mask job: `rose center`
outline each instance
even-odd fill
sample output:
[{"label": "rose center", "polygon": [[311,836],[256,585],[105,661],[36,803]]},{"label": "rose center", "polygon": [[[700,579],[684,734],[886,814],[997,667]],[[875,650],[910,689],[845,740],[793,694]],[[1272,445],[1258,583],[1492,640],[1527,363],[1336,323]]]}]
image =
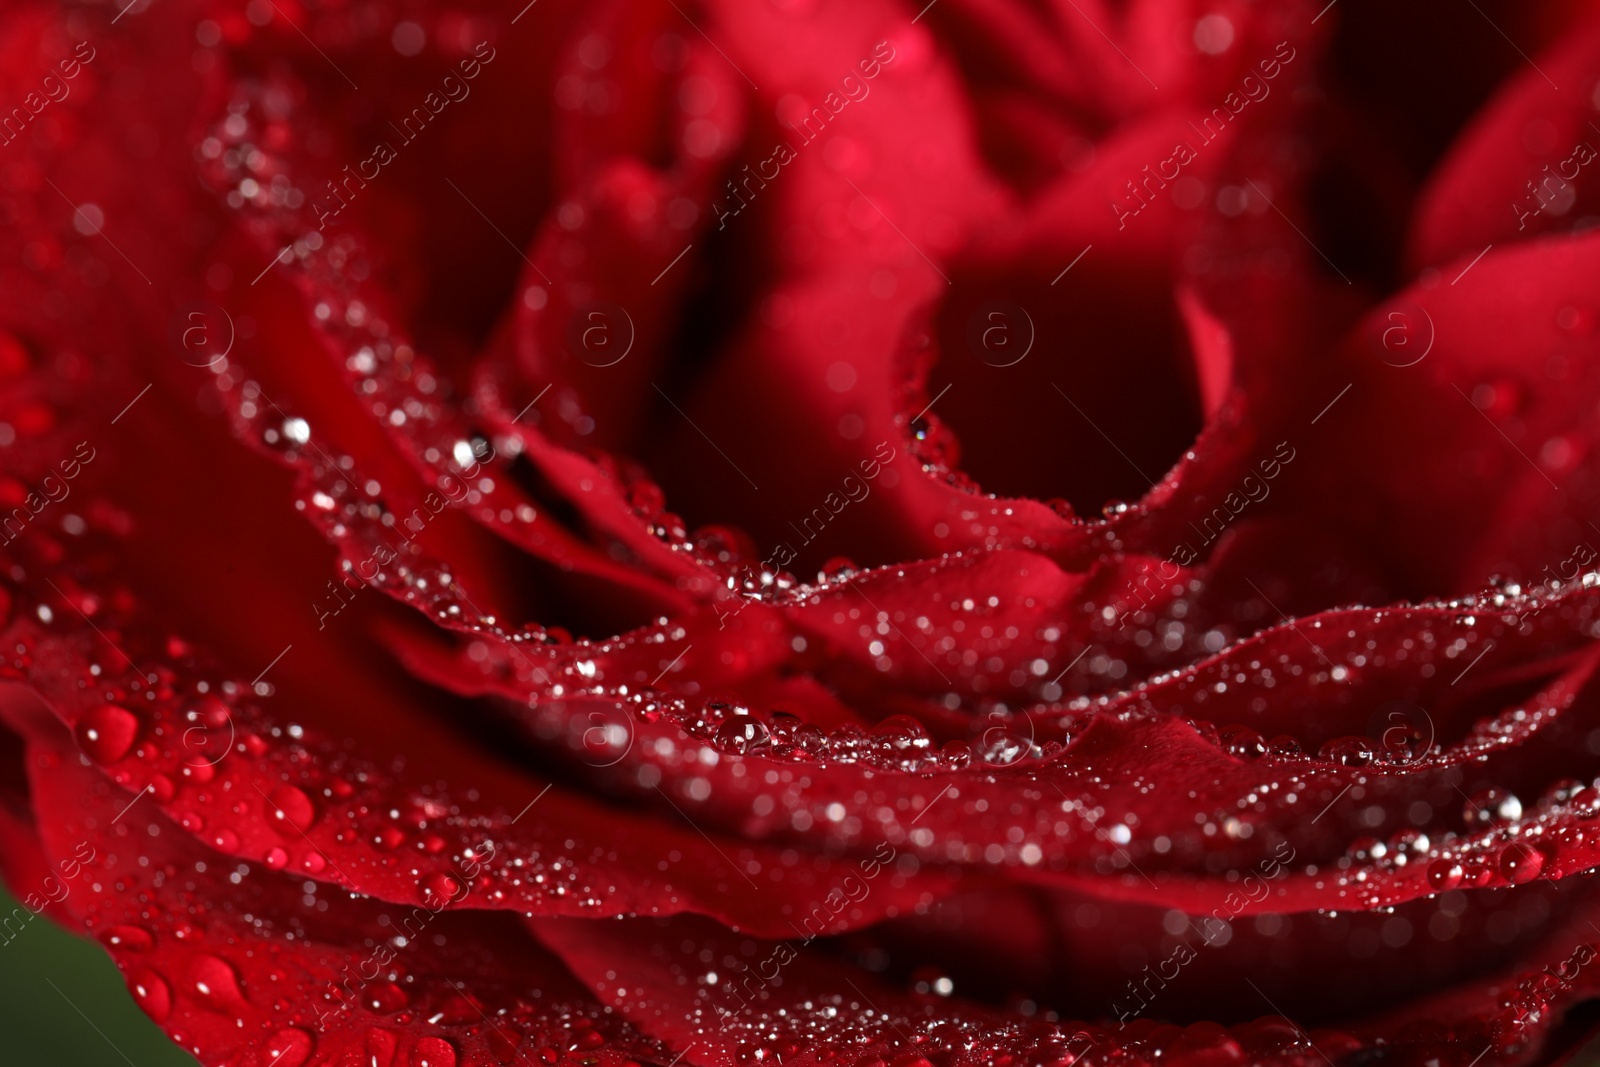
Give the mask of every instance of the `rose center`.
[{"label": "rose center", "polygon": [[926,396],[936,399],[933,410],[960,438],[960,467],[987,491],[1003,495],[1066,499],[1079,515],[1094,516],[1112,501],[1133,501],[1144,495],[1193,443],[1203,421],[1192,357],[1183,323],[1165,278],[1152,278],[1147,271],[1081,262],[1053,284],[1048,273],[1013,268],[957,277],[934,322],[939,355],[926,380]]}]

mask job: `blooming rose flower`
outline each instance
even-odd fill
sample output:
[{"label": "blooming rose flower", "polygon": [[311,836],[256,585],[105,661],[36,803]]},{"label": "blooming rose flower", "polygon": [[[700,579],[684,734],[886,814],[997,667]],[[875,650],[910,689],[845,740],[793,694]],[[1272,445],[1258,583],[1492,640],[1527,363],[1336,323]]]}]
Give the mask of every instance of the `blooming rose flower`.
[{"label": "blooming rose flower", "polygon": [[1593,1029],[1600,852],[1599,572],[1600,26],[1575,4],[1036,0],[514,0],[509,4],[167,0],[61,5],[22,0],[7,12],[0,80],[3,668],[0,856],[23,923],[40,912],[104,945],[142,1010],[206,1065],[554,1065],[1499,1065],[1561,1062]]}]

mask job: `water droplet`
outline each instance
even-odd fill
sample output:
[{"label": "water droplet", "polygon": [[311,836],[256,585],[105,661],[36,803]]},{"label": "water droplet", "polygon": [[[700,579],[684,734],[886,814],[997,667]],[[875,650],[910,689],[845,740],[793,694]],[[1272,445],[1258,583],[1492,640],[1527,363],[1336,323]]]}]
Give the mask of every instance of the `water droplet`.
[{"label": "water droplet", "polygon": [[1255,760],[1267,754],[1267,747],[1260,734],[1244,725],[1224,726],[1218,733],[1227,752],[1238,759]]},{"label": "water droplet", "polygon": [[309,1059],[314,1046],[314,1039],[306,1031],[295,1028],[287,1028],[277,1032],[268,1040],[265,1053],[271,1063],[278,1067],[299,1067]]},{"label": "water droplet", "polygon": [[411,1051],[411,1067],[455,1067],[457,1060],[456,1048],[446,1039],[435,1037],[424,1037],[419,1039]]},{"label": "water droplet", "polygon": [[1541,795],[1539,803],[1540,808],[1549,808],[1559,806],[1570,801],[1584,789],[1584,783],[1575,779],[1564,779],[1551,784]]},{"label": "water droplet", "polygon": [[1491,787],[1476,791],[1470,796],[1463,810],[1463,819],[1470,828],[1515,821],[1523,815],[1523,805],[1515,795],[1500,789]]},{"label": "water droplet", "polygon": [[140,952],[149,950],[153,944],[152,934],[142,928],[125,925],[118,925],[107,928],[101,935],[101,941],[113,950]]},{"label": "water droplet", "polygon": [[871,728],[871,738],[893,751],[927,748],[929,742],[927,732],[920,722],[909,715],[897,714],[884,719]]},{"label": "water droplet", "polygon": [[129,976],[129,989],[134,999],[142,1011],[158,1024],[164,1022],[171,1013],[171,990],[163,979],[151,971],[139,971]]},{"label": "water droplet", "polygon": [[1524,842],[1517,841],[1509,844],[1500,852],[1498,864],[1501,875],[1512,884],[1521,884],[1532,880],[1540,874],[1546,862],[1546,857],[1542,852]]},{"label": "water droplet", "polygon": [[1430,887],[1441,892],[1454,889],[1462,883],[1465,873],[1461,865],[1455,861],[1441,858],[1433,861],[1427,869],[1427,877]]},{"label": "water droplet", "polygon": [[1355,839],[1351,844],[1348,851],[1349,857],[1357,863],[1365,863],[1384,858],[1388,853],[1388,847],[1386,843],[1374,837],[1363,837]]},{"label": "water droplet", "polygon": [[835,556],[825,561],[819,569],[818,576],[819,582],[824,584],[847,581],[860,570],[852,559],[842,556]]},{"label": "water droplet", "polygon": [[392,1067],[398,1042],[395,1033],[376,1027],[367,1030],[364,1043],[367,1055],[364,1067]]},{"label": "water droplet", "polygon": [[713,740],[713,746],[723,753],[742,754],[754,752],[766,748],[770,741],[770,735],[766,725],[760,720],[750,715],[736,715],[731,717],[718,728]]},{"label": "water droplet", "polygon": [[1032,752],[1032,742],[1001,727],[991,727],[980,739],[976,750],[979,757],[983,762],[994,765],[1006,765],[1019,761]]},{"label": "water droplet", "polygon": [[310,827],[315,818],[315,810],[309,797],[301,790],[291,785],[279,785],[270,794],[271,808],[270,815],[273,819],[286,822],[296,830],[302,833]]},{"label": "water droplet", "polygon": [[462,883],[450,873],[440,872],[429,876],[423,881],[420,887],[424,903],[437,907],[457,899],[463,892]]},{"label": "water droplet", "polygon": [[1332,740],[1325,743],[1319,749],[1319,757],[1345,766],[1365,766],[1373,762],[1376,752],[1374,741],[1368,738],[1351,736]]},{"label": "water droplet", "polygon": [[409,997],[401,987],[390,981],[376,981],[364,990],[366,1008],[376,1014],[392,1014],[403,1010],[408,1006]]},{"label": "water droplet", "polygon": [[1600,791],[1592,787],[1585,787],[1577,792],[1571,799],[1572,808],[1580,815],[1592,816],[1600,812]]},{"label": "water droplet", "polygon": [[237,974],[232,965],[219,957],[208,954],[196,956],[189,969],[189,983],[205,1004],[213,1009],[234,1015],[247,1006]]},{"label": "water droplet", "polygon": [[102,765],[116,762],[122,759],[132,747],[139,729],[139,720],[131,711],[113,704],[103,704],[84,712],[75,725],[75,733],[79,746],[89,758]]}]

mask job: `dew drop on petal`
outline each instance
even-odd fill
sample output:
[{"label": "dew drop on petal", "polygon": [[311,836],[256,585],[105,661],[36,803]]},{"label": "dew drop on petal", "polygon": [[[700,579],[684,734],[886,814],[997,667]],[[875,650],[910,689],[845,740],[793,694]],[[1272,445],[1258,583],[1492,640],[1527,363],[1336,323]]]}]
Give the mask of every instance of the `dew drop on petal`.
[{"label": "dew drop on petal", "polygon": [[424,903],[441,904],[454,900],[461,891],[461,883],[449,873],[440,872],[427,877],[420,886]]},{"label": "dew drop on petal", "polygon": [[403,1010],[409,1005],[409,998],[404,989],[392,982],[386,981],[378,981],[369,986],[364,992],[366,1009],[378,1014],[393,1014]]},{"label": "dew drop on petal", "polygon": [[246,1004],[237,973],[231,964],[214,955],[202,954],[195,958],[189,969],[189,984],[203,1002],[214,1009],[231,1014],[243,1009]]},{"label": "dew drop on petal", "polygon": [[1543,853],[1524,842],[1517,841],[1509,844],[1500,852],[1498,864],[1501,875],[1511,884],[1520,884],[1530,881],[1539,875],[1545,865],[1545,857]]},{"label": "dew drop on petal", "polygon": [[79,746],[89,758],[102,765],[118,762],[132,749],[139,727],[139,720],[131,711],[114,704],[102,704],[84,713],[75,724],[75,733]]},{"label": "dew drop on petal", "polygon": [[108,928],[100,935],[102,942],[110,949],[117,951],[143,952],[149,950],[153,944],[152,934],[139,927],[124,925],[116,925]]},{"label": "dew drop on petal", "polygon": [[268,1040],[265,1052],[271,1063],[278,1067],[300,1067],[310,1058],[314,1045],[314,1039],[306,1031],[295,1028],[287,1028],[277,1032]]},{"label": "dew drop on petal", "polygon": [[455,1047],[447,1040],[436,1037],[423,1037],[417,1041],[411,1052],[410,1059],[411,1067],[455,1067],[457,1060]]},{"label": "dew drop on petal", "polygon": [[272,818],[285,822],[298,831],[303,832],[310,827],[315,817],[315,810],[309,797],[301,790],[291,785],[280,785],[271,792],[270,797],[272,807],[270,813]]},{"label": "dew drop on petal", "polygon": [[143,1012],[158,1024],[164,1022],[171,1013],[171,991],[165,980],[151,971],[140,971],[129,976],[129,989],[135,1001]]},{"label": "dew drop on petal", "polygon": [[1432,888],[1439,891],[1447,891],[1455,888],[1461,884],[1464,878],[1464,871],[1461,865],[1453,860],[1441,858],[1433,861],[1427,868],[1427,880]]}]

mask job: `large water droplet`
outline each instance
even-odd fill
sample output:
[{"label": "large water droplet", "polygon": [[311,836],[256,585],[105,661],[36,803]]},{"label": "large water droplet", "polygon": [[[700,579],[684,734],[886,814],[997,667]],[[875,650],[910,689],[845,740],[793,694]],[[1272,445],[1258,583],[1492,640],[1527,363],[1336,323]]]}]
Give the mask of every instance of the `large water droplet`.
[{"label": "large water droplet", "polygon": [[770,734],[765,724],[760,720],[748,715],[734,715],[721,725],[714,736],[713,745],[720,751],[732,754],[744,754],[760,750],[769,744]]},{"label": "large water droplet", "polygon": [[271,792],[270,797],[272,807],[269,815],[274,819],[285,823],[302,833],[310,827],[315,818],[315,810],[311,800],[303,791],[291,785],[280,785]]},{"label": "large water droplet", "polygon": [[139,971],[129,976],[129,989],[135,1001],[143,1012],[158,1024],[164,1022],[171,1013],[171,994],[169,986],[161,977],[150,971]]},{"label": "large water droplet", "polygon": [[435,1037],[424,1037],[419,1039],[411,1051],[411,1067],[455,1067],[457,1060],[456,1048],[446,1039]]},{"label": "large water droplet", "polygon": [[1520,800],[1513,794],[1497,788],[1491,787],[1476,791],[1469,797],[1463,809],[1463,818],[1468,827],[1478,827],[1515,821],[1521,817],[1523,810]]},{"label": "large water droplet", "polygon": [[853,560],[843,556],[836,556],[828,559],[820,567],[818,573],[819,582],[823,584],[843,582],[848,580],[859,572],[859,568]]},{"label": "large water droplet", "polygon": [[306,1031],[295,1028],[287,1028],[276,1033],[268,1040],[265,1054],[274,1067],[299,1067],[309,1059],[314,1046],[314,1039]]},{"label": "large water droplet", "polygon": [[100,764],[109,764],[121,760],[132,747],[139,729],[139,719],[131,712],[115,704],[103,704],[84,712],[75,725],[75,733],[79,746],[89,758]]},{"label": "large water droplet", "polygon": [[207,1006],[224,1013],[235,1014],[247,1006],[236,972],[231,964],[217,956],[204,953],[194,959],[189,969],[189,984]]},{"label": "large water droplet", "polygon": [[1465,873],[1461,865],[1453,860],[1441,858],[1433,861],[1427,868],[1427,880],[1432,888],[1441,892],[1454,889],[1462,883]]},{"label": "large water droplet", "polygon": [[366,1032],[365,1039],[366,1059],[363,1067],[393,1067],[395,1054],[398,1043],[396,1035],[390,1031],[374,1027]]},{"label": "large water droplet", "polygon": [[1499,855],[1498,864],[1501,875],[1512,884],[1523,884],[1539,876],[1546,862],[1546,857],[1541,851],[1524,842],[1514,841],[1506,846]]},{"label": "large water droplet", "polygon": [[1376,746],[1370,738],[1351,736],[1331,740],[1323,744],[1319,750],[1319,755],[1324,759],[1332,761],[1344,766],[1365,766],[1373,762],[1376,754]]},{"label": "large water droplet", "polygon": [[388,981],[379,981],[371,984],[363,991],[364,1007],[377,1014],[392,1014],[407,1008],[409,1001],[408,995],[400,986]]},{"label": "large water droplet", "polygon": [[1219,736],[1227,752],[1234,757],[1247,760],[1259,759],[1267,754],[1267,746],[1259,733],[1243,725],[1229,725],[1219,729]]}]

